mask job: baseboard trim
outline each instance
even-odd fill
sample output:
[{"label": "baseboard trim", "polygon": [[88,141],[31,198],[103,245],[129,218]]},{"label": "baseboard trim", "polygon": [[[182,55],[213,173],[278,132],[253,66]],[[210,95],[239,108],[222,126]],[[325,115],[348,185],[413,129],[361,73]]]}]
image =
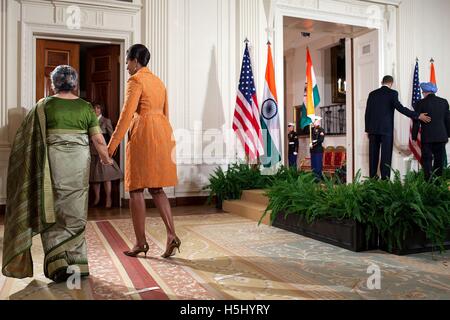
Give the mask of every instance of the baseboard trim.
[{"label": "baseboard trim", "polygon": [[[204,205],[207,203],[208,197],[206,196],[197,196],[193,197],[185,197],[173,198],[169,198],[170,205],[173,207],[186,206],[199,206]],[[146,207],[149,208],[155,208],[154,201],[151,199],[146,199],[145,201],[146,203]],[[129,199],[122,199],[122,208],[130,209],[129,208]]]}]

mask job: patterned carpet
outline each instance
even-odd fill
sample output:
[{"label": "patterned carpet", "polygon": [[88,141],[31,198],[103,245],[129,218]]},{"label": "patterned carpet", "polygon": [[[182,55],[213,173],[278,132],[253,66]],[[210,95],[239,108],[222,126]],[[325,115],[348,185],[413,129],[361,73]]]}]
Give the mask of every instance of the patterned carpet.
[{"label": "patterned carpet", "polygon": [[[210,214],[175,217],[177,231],[182,241],[181,253],[168,261],[159,257],[165,247],[165,227],[159,218],[147,218],[147,235],[150,246],[149,257],[137,259],[129,258],[121,253],[132,246],[134,238],[133,228],[130,220],[92,221],[88,223],[87,236],[91,276],[82,281],[81,290],[69,290],[65,284],[54,284],[44,278],[42,270],[43,255],[39,237],[34,239],[33,254],[35,265],[35,278],[22,280],[7,279],[0,275],[0,299],[87,299],[91,300],[158,299],[191,299],[195,300],[226,299],[273,300],[308,299],[450,299],[450,253],[439,255],[426,254],[404,257],[393,256],[380,252],[354,253],[278,229],[265,226],[258,227],[254,222],[227,214]],[[381,290],[367,289],[368,269],[373,263],[381,268]],[[147,288],[154,288],[140,293],[135,292]],[[4,228],[0,226],[0,236]]]}]

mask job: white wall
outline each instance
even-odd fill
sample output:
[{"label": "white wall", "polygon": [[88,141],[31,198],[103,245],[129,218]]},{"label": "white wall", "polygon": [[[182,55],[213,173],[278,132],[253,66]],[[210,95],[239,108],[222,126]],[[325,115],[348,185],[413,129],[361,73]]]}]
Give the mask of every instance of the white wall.
[{"label": "white wall", "polygon": [[[401,100],[405,106],[410,106],[411,102],[412,84],[415,61],[419,57],[420,69],[420,78],[422,82],[430,81],[430,58],[434,57],[439,90],[438,95],[450,101],[450,60],[449,56],[450,48],[450,43],[448,33],[450,29],[450,20],[448,17],[450,10],[450,1],[446,0],[430,0],[426,1],[408,0],[403,0],[399,8],[398,23],[398,59],[399,63],[398,68],[399,72],[397,86],[400,92]],[[397,114],[396,118],[396,130],[397,142],[404,147],[408,145],[410,121],[406,118]],[[450,145],[447,145],[448,155],[450,159]]]},{"label": "white wall", "polygon": [[[125,25],[131,21],[135,36],[131,41],[147,43],[153,52],[152,69],[168,84],[171,122],[178,134],[178,154],[180,185],[174,189],[172,196],[200,195],[210,172],[216,167],[215,160],[221,159],[221,165],[233,161],[236,156],[234,148],[235,138],[230,130],[233,116],[237,84],[243,49],[243,42],[246,37],[250,39],[259,99],[261,99],[264,80],[269,0],[149,0],[143,2],[141,19],[126,20],[116,13],[105,20],[105,24],[117,22],[115,27]],[[421,61],[422,80],[429,77],[428,61],[431,56],[435,58],[441,97],[450,98],[450,60],[447,55],[450,49],[445,32],[450,29],[450,21],[447,16],[450,11],[450,2],[446,0],[432,0],[426,1],[404,0],[392,18],[393,23],[398,18],[398,30],[392,30],[386,39],[385,48],[395,51],[391,58],[387,57],[384,62],[386,73],[395,73],[402,99],[406,105],[410,98],[412,70],[416,55]],[[67,3],[29,0],[20,3],[51,6],[51,11],[30,10],[21,14],[19,0],[2,0],[0,22],[0,204],[4,201],[6,194],[6,165],[11,141],[28,105],[21,105],[23,95],[33,90],[22,83],[20,63],[23,45],[20,41],[21,19],[39,20],[46,16],[53,25],[61,18],[56,7]],[[362,22],[374,3],[368,1],[330,0],[298,1],[278,0],[288,12],[290,7],[303,7],[302,12],[309,12],[313,15],[322,10],[328,16],[340,11],[339,19],[349,17]],[[294,69],[286,69],[288,82],[293,82],[296,89],[288,89],[286,104],[280,97],[280,107],[285,108],[287,116],[292,116],[292,106],[301,104],[304,87],[304,72],[306,60],[303,49],[286,56],[286,62],[294,64]],[[129,6],[112,0],[107,9],[101,6],[110,0],[102,0],[85,7],[101,13],[86,16],[89,21],[98,22],[103,11],[111,11],[113,6]],[[400,146],[407,143],[409,132],[409,121],[398,116],[397,135]],[[224,151],[204,157],[203,153],[216,138]],[[312,55],[317,75],[321,74],[323,55],[312,48]],[[275,59],[279,50],[276,40],[282,38],[283,34],[275,34],[270,37],[274,46]],[[324,79],[319,76],[318,80],[324,102],[327,96],[324,92]],[[404,168],[401,155],[396,155],[394,166]],[[98,36],[108,34],[108,30],[101,26],[96,28]],[[279,75],[284,66],[278,59],[275,66]],[[283,96],[282,84],[278,82],[279,96]],[[135,0],[136,6],[131,10],[137,10],[141,1]],[[122,13],[131,13],[129,8]],[[336,145],[345,145],[337,140]],[[388,6],[391,13],[394,7]]]}]

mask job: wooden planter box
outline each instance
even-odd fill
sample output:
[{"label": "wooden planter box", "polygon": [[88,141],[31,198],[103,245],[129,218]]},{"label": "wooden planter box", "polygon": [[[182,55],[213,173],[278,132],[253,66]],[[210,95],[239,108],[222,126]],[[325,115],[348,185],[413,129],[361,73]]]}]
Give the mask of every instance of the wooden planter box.
[{"label": "wooden planter box", "polygon": [[351,251],[358,252],[373,250],[378,249],[378,238],[375,234],[367,244],[366,237],[366,230],[363,225],[353,220],[345,220],[341,221],[334,219],[325,219],[317,221],[312,224],[308,224],[303,216],[292,214],[288,215],[285,220],[285,214],[279,214],[275,220],[272,226],[292,232],[323,242],[343,248]]},{"label": "wooden planter box", "polygon": [[[389,252],[387,242],[380,238],[380,249],[387,252],[397,255],[401,256],[421,253],[430,252],[439,252],[440,250],[439,246],[434,245],[426,238],[426,234],[418,228],[416,228],[408,234],[406,238],[402,244],[402,249],[396,248],[395,247]],[[450,230],[448,230],[446,240],[444,243],[445,250],[450,250]]]}]

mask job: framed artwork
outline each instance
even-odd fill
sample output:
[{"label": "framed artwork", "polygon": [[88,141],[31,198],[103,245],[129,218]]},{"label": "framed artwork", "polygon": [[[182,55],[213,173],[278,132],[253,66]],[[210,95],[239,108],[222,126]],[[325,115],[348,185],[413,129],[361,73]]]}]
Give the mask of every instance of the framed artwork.
[{"label": "framed artwork", "polygon": [[332,103],[337,104],[346,104],[346,93],[347,89],[346,74],[346,63],[345,46],[345,42],[341,42],[341,44],[337,46],[331,48],[331,72],[332,94]]},{"label": "framed artwork", "polygon": [[296,125],[296,130],[298,135],[301,136],[309,136],[310,132],[309,127],[306,127],[306,128],[302,130],[301,126],[302,112],[302,106],[295,106],[294,108],[293,106],[294,122]]}]

